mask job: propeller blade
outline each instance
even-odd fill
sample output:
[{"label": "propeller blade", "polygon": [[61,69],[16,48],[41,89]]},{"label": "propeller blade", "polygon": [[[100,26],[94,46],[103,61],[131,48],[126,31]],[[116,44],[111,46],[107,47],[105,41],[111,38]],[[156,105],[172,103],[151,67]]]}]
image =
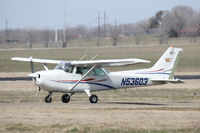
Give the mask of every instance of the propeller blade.
[{"label": "propeller blade", "polygon": [[30,58],[31,71],[33,74],[35,72],[33,63],[32,59],[32,55]]},{"label": "propeller blade", "polygon": [[33,82],[35,90],[35,95],[38,96],[38,92],[37,89],[38,87],[40,92],[40,88],[41,87],[37,86],[36,81],[36,79],[39,75],[36,73],[32,73],[27,76],[32,77]]},{"label": "propeller blade", "polygon": [[36,84],[36,78],[32,78],[33,80],[33,82],[35,90],[35,96],[39,96],[38,95]]}]

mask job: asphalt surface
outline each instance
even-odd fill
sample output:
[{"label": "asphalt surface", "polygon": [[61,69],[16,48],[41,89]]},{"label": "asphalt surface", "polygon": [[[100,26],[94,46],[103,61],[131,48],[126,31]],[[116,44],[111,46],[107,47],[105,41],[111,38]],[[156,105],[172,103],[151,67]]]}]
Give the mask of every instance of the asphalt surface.
[{"label": "asphalt surface", "polygon": [[177,110],[181,109],[185,109],[200,110],[200,102],[196,101],[192,101],[172,102],[134,102],[128,102],[120,101],[122,102],[116,101],[99,101],[98,103],[94,104],[84,101],[70,101],[69,103],[55,102],[50,103],[40,102],[33,102],[15,103],[0,103],[0,107],[7,106],[14,106],[14,105],[30,107],[29,106],[41,107],[44,106],[64,107],[71,108],[83,108],[87,109],[92,108],[98,108],[115,109],[113,110],[118,109],[124,110],[129,109],[140,109],[140,108],[145,110],[149,108],[153,109],[157,109],[170,110],[176,108]]},{"label": "asphalt surface", "polygon": [[[0,77],[0,81],[31,81],[32,79],[33,78],[27,77]],[[181,75],[179,76],[175,76],[175,78],[186,80],[195,79],[200,79],[200,75]]]}]

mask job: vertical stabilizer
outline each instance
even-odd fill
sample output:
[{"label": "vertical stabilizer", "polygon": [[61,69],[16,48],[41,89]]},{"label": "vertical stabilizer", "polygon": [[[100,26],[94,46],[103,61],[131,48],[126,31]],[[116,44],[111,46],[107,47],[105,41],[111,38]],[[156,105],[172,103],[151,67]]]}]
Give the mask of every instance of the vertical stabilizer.
[{"label": "vertical stabilizer", "polygon": [[151,69],[151,70],[158,71],[159,71],[160,75],[159,77],[157,74],[157,78],[166,79],[173,79],[175,70],[178,62],[180,50],[181,51],[183,50],[180,48],[169,47],[165,52],[155,64]]}]

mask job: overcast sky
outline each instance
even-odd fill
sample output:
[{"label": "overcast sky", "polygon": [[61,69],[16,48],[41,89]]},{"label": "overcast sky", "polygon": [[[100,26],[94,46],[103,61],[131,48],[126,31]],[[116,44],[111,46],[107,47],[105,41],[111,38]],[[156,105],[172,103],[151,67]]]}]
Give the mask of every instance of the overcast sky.
[{"label": "overcast sky", "polygon": [[[191,7],[196,10],[200,10],[200,0],[67,0],[67,22],[70,27],[80,25],[85,25],[89,27],[97,26],[97,19],[98,11],[100,11],[102,18],[104,10],[106,13],[106,19],[107,23],[114,23],[114,20],[117,19],[118,23],[122,24],[123,23],[133,23],[150,17],[154,15],[157,11],[162,10],[170,10],[174,7],[178,5],[186,5]],[[29,27],[42,28],[59,28],[63,27],[64,23],[64,6],[65,0],[0,0],[0,29],[5,29],[5,17],[8,21],[8,28],[25,28]]]}]

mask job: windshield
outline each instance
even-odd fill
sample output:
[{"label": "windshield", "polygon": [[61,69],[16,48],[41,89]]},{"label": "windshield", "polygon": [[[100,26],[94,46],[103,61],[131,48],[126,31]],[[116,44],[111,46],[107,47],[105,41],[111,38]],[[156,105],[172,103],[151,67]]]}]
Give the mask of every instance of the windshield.
[{"label": "windshield", "polygon": [[67,66],[68,67],[72,65],[71,64],[67,62],[61,62],[60,64],[56,65],[55,69],[58,69],[65,70]]}]

